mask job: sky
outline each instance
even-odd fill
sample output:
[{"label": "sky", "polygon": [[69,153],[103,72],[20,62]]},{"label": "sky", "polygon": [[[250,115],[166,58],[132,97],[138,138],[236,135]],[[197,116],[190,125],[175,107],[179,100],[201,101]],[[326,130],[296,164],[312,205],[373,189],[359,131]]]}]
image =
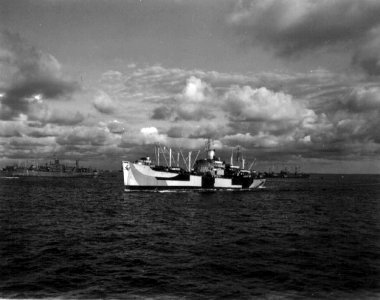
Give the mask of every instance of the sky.
[{"label": "sky", "polygon": [[224,0],[38,0],[0,0],[0,167],[27,160],[44,160],[56,157],[67,160],[79,160],[80,164],[103,169],[120,169],[122,160],[135,160],[143,156],[153,156],[154,146],[158,144],[186,151],[204,150],[206,140],[211,138],[218,155],[228,161],[232,150],[239,146],[247,162],[252,162],[258,171],[300,168],[305,172],[326,173],[380,173],[380,0],[259,0],[246,1]]}]

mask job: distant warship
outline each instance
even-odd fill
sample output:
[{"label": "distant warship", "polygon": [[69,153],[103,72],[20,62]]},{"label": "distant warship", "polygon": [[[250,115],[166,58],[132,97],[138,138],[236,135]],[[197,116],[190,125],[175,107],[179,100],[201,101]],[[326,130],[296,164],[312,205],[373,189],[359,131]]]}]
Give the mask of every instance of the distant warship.
[{"label": "distant warship", "polygon": [[68,166],[59,162],[59,159],[55,158],[53,162],[46,163],[42,164],[33,163],[28,165],[20,166],[21,165],[13,166],[9,166],[3,169],[3,173],[7,174],[7,176],[14,177],[77,177],[93,177],[97,176],[98,172],[90,168],[80,167],[78,161],[75,162],[75,166]]},{"label": "distant warship", "polygon": [[263,175],[263,177],[268,178],[305,178],[305,179],[310,177],[310,174],[300,172],[298,167],[295,167],[295,168],[294,172],[289,171],[287,168],[284,169],[279,172],[265,172]]}]

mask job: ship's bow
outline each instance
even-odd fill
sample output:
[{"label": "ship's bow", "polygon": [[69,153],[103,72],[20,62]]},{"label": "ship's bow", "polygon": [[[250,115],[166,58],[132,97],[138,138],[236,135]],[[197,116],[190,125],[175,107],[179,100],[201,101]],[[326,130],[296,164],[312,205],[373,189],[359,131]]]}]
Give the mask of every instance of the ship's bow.
[{"label": "ship's bow", "polygon": [[124,186],[128,186],[129,184],[129,179],[131,171],[131,163],[128,161],[122,161],[123,178],[124,180]]},{"label": "ship's bow", "polygon": [[252,189],[263,188],[266,181],[265,179],[254,179],[252,183],[249,187],[249,189]]}]

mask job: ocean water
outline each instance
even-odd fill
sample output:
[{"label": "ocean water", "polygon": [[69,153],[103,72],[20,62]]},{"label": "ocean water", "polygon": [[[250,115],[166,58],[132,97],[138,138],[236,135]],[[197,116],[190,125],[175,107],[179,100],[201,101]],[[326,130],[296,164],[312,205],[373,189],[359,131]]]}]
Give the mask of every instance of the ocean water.
[{"label": "ocean water", "polygon": [[307,179],[268,180],[266,189],[248,192],[123,193],[121,172],[93,179],[0,179],[0,298],[116,299],[380,299],[380,175],[314,175]]}]

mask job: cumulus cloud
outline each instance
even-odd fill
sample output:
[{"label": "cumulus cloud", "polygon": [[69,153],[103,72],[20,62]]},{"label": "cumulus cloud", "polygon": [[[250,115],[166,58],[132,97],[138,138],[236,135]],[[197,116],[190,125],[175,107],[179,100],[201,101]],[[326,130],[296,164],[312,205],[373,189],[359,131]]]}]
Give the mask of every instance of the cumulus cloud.
[{"label": "cumulus cloud", "polygon": [[346,109],[352,112],[359,113],[357,112],[380,111],[380,87],[358,87],[353,89],[351,93],[347,97],[343,97],[340,102],[340,109]]},{"label": "cumulus cloud", "polygon": [[29,100],[38,97],[48,100],[60,99],[71,94],[79,88],[78,84],[63,77],[60,64],[52,55],[41,52],[30,46],[18,35],[6,31],[0,33],[0,91],[2,95],[1,100],[0,98],[2,110],[0,118],[10,120],[18,117],[21,113],[28,114],[31,101]]},{"label": "cumulus cloud", "polygon": [[107,133],[104,129],[96,127],[95,128],[85,127],[75,127],[70,131],[63,134],[56,138],[56,142],[60,145],[83,145],[98,146],[105,145],[109,137]]},{"label": "cumulus cloud", "polygon": [[116,106],[115,104],[109,95],[104,92],[99,90],[96,94],[93,103],[94,106],[97,110],[98,111],[104,114],[111,114],[116,110]]},{"label": "cumulus cloud", "polygon": [[138,128],[127,130],[124,133],[121,137],[121,141],[120,142],[119,147],[124,148],[132,148],[137,146],[146,145],[151,145],[159,143],[164,145],[167,144],[167,136],[164,134],[160,134],[157,128],[153,126],[149,126],[151,127],[146,127]]},{"label": "cumulus cloud", "polygon": [[[80,99],[88,99],[79,103],[78,112],[68,110],[64,103],[59,107],[41,94],[34,94],[24,99],[27,104],[27,115],[20,113],[14,122],[18,124],[15,128],[0,126],[5,135],[1,150],[11,156],[26,155],[27,148],[10,149],[7,145],[11,138],[29,136],[32,143],[45,143],[47,147],[37,146],[40,151],[55,151],[72,155],[98,157],[109,155],[132,158],[152,154],[153,144],[159,143],[173,148],[192,149],[202,149],[207,138],[212,138],[221,149],[226,149],[239,145],[248,153],[252,151],[256,156],[263,158],[273,155],[279,160],[299,156],[313,158],[324,157],[332,160],[347,157],[372,157],[378,155],[380,150],[380,134],[378,130],[380,125],[379,92],[376,82],[366,83],[360,77],[338,74],[323,70],[307,73],[270,73],[249,75],[208,72],[197,70],[167,69],[161,66],[148,66],[140,69],[137,65],[123,73],[111,71],[104,73],[101,84],[95,95],[99,96],[98,108],[103,109],[101,124],[97,115],[84,117],[82,111],[95,107],[94,93],[89,91]],[[118,103],[117,110],[108,110],[108,103],[111,107],[116,103],[113,99]]]},{"label": "cumulus cloud", "polygon": [[293,0],[254,0],[239,2],[234,12],[229,19],[230,23],[245,42],[254,45],[258,42],[274,48],[277,54],[287,56],[302,53],[306,51],[336,46],[340,44],[349,44],[353,41],[361,40],[363,36],[379,25],[380,2],[371,0],[343,0],[331,1],[325,0],[319,1],[307,0],[303,1]]},{"label": "cumulus cloud", "polygon": [[78,111],[73,111],[64,107],[65,108],[51,108],[49,104],[45,101],[39,98],[32,98],[27,100],[29,104],[27,119],[30,121],[38,122],[42,126],[50,123],[65,126],[75,125],[81,123],[85,118],[83,114]]},{"label": "cumulus cloud", "polygon": [[[292,95],[281,92],[275,92],[264,87],[256,88],[234,84],[219,90],[208,83],[192,75],[187,81],[181,93],[174,97],[175,101],[169,102],[155,110],[156,119],[165,120],[174,115],[177,117],[171,120],[177,123],[186,122],[192,122],[191,126],[177,125],[170,127],[167,133],[168,137],[177,138],[181,136],[191,138],[223,138],[224,135],[236,132],[244,134],[249,132],[260,141],[261,145],[274,145],[274,136],[279,136],[283,140],[289,142],[292,135],[295,141],[311,142],[310,132],[322,127],[324,120],[314,111],[306,107],[306,103],[294,98]],[[207,114],[213,114],[213,122],[209,123],[210,118]],[[270,135],[270,143],[268,140]],[[215,80],[215,73],[213,79]]]},{"label": "cumulus cloud", "polygon": [[294,101],[290,95],[281,92],[277,93],[269,90],[264,87],[257,89],[253,89],[248,86],[241,87],[237,86],[233,86],[228,90],[224,96],[224,104],[223,106],[233,119],[237,120],[252,121],[289,120],[302,118],[309,112],[298,103]]},{"label": "cumulus cloud", "polygon": [[168,137],[172,138],[176,138],[187,137],[189,136],[189,129],[188,127],[178,126],[172,126],[174,127],[170,127],[168,131],[167,129],[167,133]]},{"label": "cumulus cloud", "polygon": [[210,88],[207,84],[200,79],[195,77],[196,76],[191,76],[188,80],[185,88],[184,89],[182,97],[187,100],[193,102],[201,102],[205,101],[208,96],[207,94],[212,92]]},{"label": "cumulus cloud", "polygon": [[210,85],[195,76],[191,76],[187,80],[186,84],[181,93],[175,95],[171,103],[167,103],[170,107],[164,105],[156,108],[153,112],[152,119],[168,119],[174,116],[176,120],[187,120],[189,121],[194,120],[198,121],[204,118],[208,118],[209,119],[214,117],[212,110],[209,106],[214,96],[214,92]]},{"label": "cumulus cloud", "polygon": [[107,127],[110,132],[116,134],[123,134],[125,131],[125,125],[121,122],[117,120],[112,120],[114,121],[108,122]]},{"label": "cumulus cloud", "polygon": [[218,121],[210,123],[206,120],[200,121],[202,122],[197,122],[191,126],[189,126],[186,124],[179,125],[175,125],[169,128],[166,133],[169,138],[179,138],[200,139],[204,139],[206,140],[210,138],[213,139],[218,139],[222,137],[231,130],[226,123],[224,124]]},{"label": "cumulus cloud", "polygon": [[143,128],[139,131],[145,136],[153,136],[158,135],[158,131],[157,128],[153,127],[146,127],[148,128]]},{"label": "cumulus cloud", "polygon": [[143,143],[144,144],[150,144],[161,143],[165,144],[167,140],[167,139],[166,135],[160,134],[159,133],[157,128],[155,127],[145,127],[140,129],[140,136]]},{"label": "cumulus cloud", "polygon": [[195,120],[199,121],[203,118],[213,118],[212,109],[210,109],[209,104],[212,100],[214,96],[213,90],[208,84],[204,82],[200,79],[192,75],[187,81],[186,85],[182,93],[176,96],[177,106],[173,109],[177,115],[177,119],[190,120]]},{"label": "cumulus cloud", "polygon": [[[160,106],[154,110],[155,120],[174,122],[166,131],[165,141],[174,144],[174,140],[187,139],[203,139],[212,138],[221,141],[229,146],[242,142],[256,148],[265,149],[273,149],[277,148],[301,151],[323,141],[331,141],[334,134],[332,130],[336,125],[335,120],[330,120],[328,116],[323,113],[323,107],[318,104],[320,100],[318,95],[325,86],[330,89],[329,94],[337,93],[341,88],[340,83],[335,87],[331,84],[331,80],[338,80],[329,74],[318,72],[305,76],[271,76],[265,73],[264,80],[253,78],[251,82],[249,78],[230,76],[230,86],[226,86],[227,77],[223,75],[219,86],[218,74],[203,74],[202,79],[191,75],[185,82],[181,92],[174,95],[171,101],[165,101],[165,105]],[[249,85],[240,85],[244,83],[256,84],[267,81],[277,86],[284,85],[284,82],[291,87],[292,93],[297,94],[304,99],[294,97],[291,93],[277,92],[265,87],[253,87]],[[188,113],[188,117],[183,115],[179,103],[183,106],[184,110]],[[205,113],[213,113],[212,123]],[[326,95],[324,101],[337,101]],[[319,112],[307,106],[311,104],[318,108]],[[333,107],[331,107],[331,118],[336,115]]]}]

